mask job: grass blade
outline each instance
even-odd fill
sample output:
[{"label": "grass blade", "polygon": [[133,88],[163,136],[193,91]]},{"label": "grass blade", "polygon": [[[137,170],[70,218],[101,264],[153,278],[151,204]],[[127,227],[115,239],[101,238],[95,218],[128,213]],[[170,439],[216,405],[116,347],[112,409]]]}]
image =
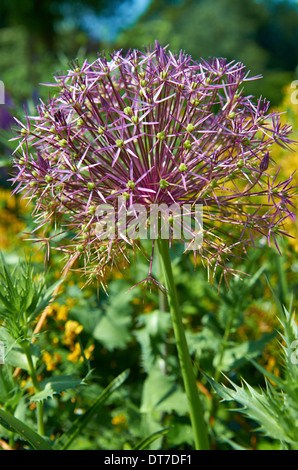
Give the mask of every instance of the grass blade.
[{"label": "grass blade", "polygon": [[135,450],[142,450],[146,449],[149,445],[159,438],[163,436],[169,432],[170,428],[165,428],[161,430],[153,433],[141,441],[134,449]]},{"label": "grass blade", "polygon": [[52,450],[52,448],[48,442],[24,423],[5,411],[0,408],[0,424],[4,427],[9,430],[17,433],[26,441],[36,450]]},{"label": "grass blade", "polygon": [[126,370],[114,379],[103,391],[98,398],[90,408],[81,416],[76,419],[71,427],[57,442],[54,449],[67,450],[70,446],[74,440],[82,431],[107,398],[118,388],[119,388],[129,375],[129,370]]}]

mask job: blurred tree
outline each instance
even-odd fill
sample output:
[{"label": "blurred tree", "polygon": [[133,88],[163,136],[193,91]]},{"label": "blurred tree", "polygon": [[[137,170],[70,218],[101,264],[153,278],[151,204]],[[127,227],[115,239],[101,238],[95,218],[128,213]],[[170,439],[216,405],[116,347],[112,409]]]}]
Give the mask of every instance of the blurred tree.
[{"label": "blurred tree", "polygon": [[12,96],[15,104],[19,104],[28,99],[34,97],[36,87],[41,82],[50,80],[52,73],[65,67],[68,61],[80,54],[80,48],[84,47],[83,53],[85,54],[88,48],[88,37],[81,27],[81,18],[86,11],[95,15],[100,14],[111,14],[121,0],[78,0],[61,2],[53,0],[1,0],[0,5],[0,78],[4,83],[6,88]]},{"label": "blurred tree", "polygon": [[294,70],[298,64],[298,2],[291,3],[287,1],[275,2],[271,0],[264,0],[264,4],[266,11],[265,19],[260,26],[257,39],[260,45],[269,52],[269,60],[268,64],[270,68],[278,68],[286,70]]},{"label": "blurred tree", "polygon": [[50,49],[53,45],[53,40],[55,33],[55,24],[62,16],[58,8],[53,8],[54,2],[50,0],[27,0],[21,2],[17,0],[1,0],[0,9],[0,27],[21,26],[33,37],[44,42]]},{"label": "blurred tree", "polygon": [[[253,74],[262,74],[267,75],[266,86],[270,92],[269,99],[276,104],[282,97],[281,92],[282,87],[293,79],[293,73],[297,64],[298,44],[298,10],[296,5],[286,1],[278,2],[271,0],[260,1],[252,0],[241,1],[237,0],[180,0],[153,0],[149,8],[133,28],[122,33],[117,40],[117,46],[126,48],[133,47],[141,47],[153,43],[156,38],[162,45],[170,44],[171,50],[186,50],[195,60],[201,57],[218,56],[225,57],[230,60],[239,60],[246,64]],[[265,92],[260,84],[252,92],[258,91]]]},{"label": "blurred tree", "polygon": [[75,17],[77,20],[74,25],[74,29],[79,28],[81,16],[86,9],[96,15],[100,13],[107,14],[114,10],[120,2],[120,0],[83,0],[63,1],[61,2],[53,0],[27,0],[23,1],[15,0],[1,0],[0,7],[0,28],[12,26],[21,26],[35,40],[41,42],[50,50],[54,49],[57,44],[55,41],[57,34],[57,25],[65,18],[65,14],[71,14],[72,22]]}]

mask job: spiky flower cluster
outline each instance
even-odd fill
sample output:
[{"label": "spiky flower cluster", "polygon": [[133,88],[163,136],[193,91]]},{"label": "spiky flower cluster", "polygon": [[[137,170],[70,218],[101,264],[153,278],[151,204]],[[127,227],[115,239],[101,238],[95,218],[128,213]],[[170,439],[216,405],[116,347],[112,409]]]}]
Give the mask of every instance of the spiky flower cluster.
[{"label": "spiky flower cluster", "polygon": [[[225,274],[232,269],[226,260],[259,236],[276,241],[277,235],[283,234],[282,226],[285,219],[293,213],[291,179],[278,183],[277,172],[270,177],[268,170],[271,164],[270,149],[274,143],[289,148],[291,127],[281,124],[277,113],[268,114],[269,102],[259,99],[254,104],[252,96],[245,96],[243,86],[250,78],[243,64],[219,59],[195,61],[183,53],[176,55],[156,43],[154,48],[144,52],[133,50],[124,55],[120,51],[112,54],[110,60],[101,55],[93,63],[73,64],[67,73],[55,77],[55,83],[49,85],[59,90],[45,103],[41,101],[37,116],[27,117],[26,124],[20,123],[20,141],[14,157],[18,173],[15,179],[16,191],[25,191],[25,196],[35,199],[35,212],[38,230],[53,228],[53,221],[64,231],[75,236],[59,247],[69,254],[69,266],[76,259],[84,255],[86,272],[103,280],[105,269],[125,259],[128,248],[140,247],[139,241],[116,236],[113,240],[101,241],[96,235],[95,224],[100,221],[96,209],[102,203],[117,206],[120,195],[127,209],[136,203],[149,208],[153,204],[204,205],[204,241],[198,249],[198,255],[213,273],[220,266]],[[55,238],[51,235],[41,237],[48,243]]]}]

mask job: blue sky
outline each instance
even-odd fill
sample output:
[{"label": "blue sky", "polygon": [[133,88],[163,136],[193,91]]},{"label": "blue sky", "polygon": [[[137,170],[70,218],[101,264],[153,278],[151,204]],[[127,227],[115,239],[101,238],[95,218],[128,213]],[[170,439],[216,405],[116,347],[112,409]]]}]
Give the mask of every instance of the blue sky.
[{"label": "blue sky", "polygon": [[108,41],[112,41],[121,30],[133,24],[144,11],[145,11],[151,0],[124,0],[117,10],[117,14],[115,16],[99,18],[101,17],[95,17],[94,14],[85,14],[81,22],[84,28],[86,28],[91,36],[95,39]]}]

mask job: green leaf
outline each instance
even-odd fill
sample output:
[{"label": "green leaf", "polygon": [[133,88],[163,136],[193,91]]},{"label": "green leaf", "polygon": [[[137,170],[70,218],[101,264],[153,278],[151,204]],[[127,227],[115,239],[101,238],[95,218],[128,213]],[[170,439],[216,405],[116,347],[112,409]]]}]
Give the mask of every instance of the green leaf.
[{"label": "green leaf", "polygon": [[75,439],[82,431],[103,404],[117,388],[119,388],[127,378],[129,374],[129,370],[126,370],[114,379],[103,391],[98,398],[88,410],[82,415],[77,418],[69,430],[61,436],[54,446],[56,450],[67,450]]},{"label": "green leaf", "polygon": [[70,375],[60,375],[62,376],[51,377],[42,381],[40,384],[41,391],[32,396],[30,400],[34,402],[41,401],[49,398],[53,398],[54,395],[59,394],[67,390],[76,388],[81,385],[86,385],[79,377],[77,377]]},{"label": "green leaf", "polygon": [[28,319],[28,322],[30,322],[36,318],[39,314],[43,312],[45,308],[49,305],[50,301],[52,300],[53,294],[57,288],[63,281],[63,279],[60,279],[45,290],[45,292],[40,294],[40,298],[38,300],[36,307],[31,315]]},{"label": "green leaf", "polygon": [[8,266],[2,253],[1,253],[0,274],[0,319],[4,320],[6,326],[9,330],[10,334],[16,339],[23,337],[27,337],[30,324],[47,306],[51,300],[54,292],[63,281],[63,278],[46,288],[46,281],[44,276],[36,276],[33,270],[31,260],[19,261],[13,269]]},{"label": "green leaf", "polygon": [[243,407],[238,410],[259,424],[259,431],[265,435],[277,440],[291,444],[296,444],[296,432],[295,428],[288,418],[288,413],[284,405],[284,397],[280,395],[267,382],[267,391],[261,390],[257,391],[246,382],[244,380],[241,388],[226,377],[231,384],[233,388],[229,388],[218,383],[213,379],[204,374],[217,394],[225,401],[234,401]]},{"label": "green leaf", "polygon": [[133,296],[133,292],[127,292],[128,287],[126,282],[118,280],[112,283],[110,287],[110,293],[108,301],[100,313],[100,317],[94,329],[93,334],[94,338],[101,342],[107,349],[112,350],[118,348],[124,348],[132,339],[131,331],[132,321],[132,307],[130,303]]},{"label": "green leaf", "polygon": [[[141,347],[141,358],[142,366],[147,373],[149,374],[153,367],[160,359],[163,353],[164,346],[171,323],[170,314],[159,310],[155,310],[147,314],[143,314],[138,317],[138,326],[134,333]],[[138,328],[141,324],[143,328]]]},{"label": "green leaf", "polygon": [[265,333],[261,338],[255,341],[246,341],[229,348],[226,348],[221,358],[221,354],[216,355],[213,362],[214,366],[218,368],[223,371],[228,371],[234,368],[238,368],[242,366],[247,360],[255,358],[261,354],[265,347],[267,343],[273,339],[276,335],[276,333]]},{"label": "green leaf", "polygon": [[163,436],[169,432],[170,428],[165,428],[161,430],[153,433],[149,436],[142,440],[133,450],[143,450],[145,449],[154,442],[154,441]]},{"label": "green leaf", "polygon": [[[25,354],[23,350],[19,345],[17,341],[10,335],[6,328],[0,326],[0,340],[4,343],[5,347],[5,363],[9,364],[14,367],[18,367],[24,370],[29,371],[28,361]],[[38,347],[32,343],[30,345],[30,350],[34,366],[36,364],[40,356],[40,351]]]},{"label": "green leaf", "polygon": [[2,409],[0,409],[0,424],[4,427],[10,431],[15,432],[19,434],[21,438],[28,442],[36,450],[52,450],[52,449],[48,442],[24,423],[8,413]]},{"label": "green leaf", "polygon": [[188,411],[188,407],[186,394],[177,386],[174,378],[163,374],[157,366],[157,368],[152,370],[146,379],[144,384],[141,408],[141,412],[151,414],[155,411],[162,412],[170,412],[174,411],[184,416]]}]

